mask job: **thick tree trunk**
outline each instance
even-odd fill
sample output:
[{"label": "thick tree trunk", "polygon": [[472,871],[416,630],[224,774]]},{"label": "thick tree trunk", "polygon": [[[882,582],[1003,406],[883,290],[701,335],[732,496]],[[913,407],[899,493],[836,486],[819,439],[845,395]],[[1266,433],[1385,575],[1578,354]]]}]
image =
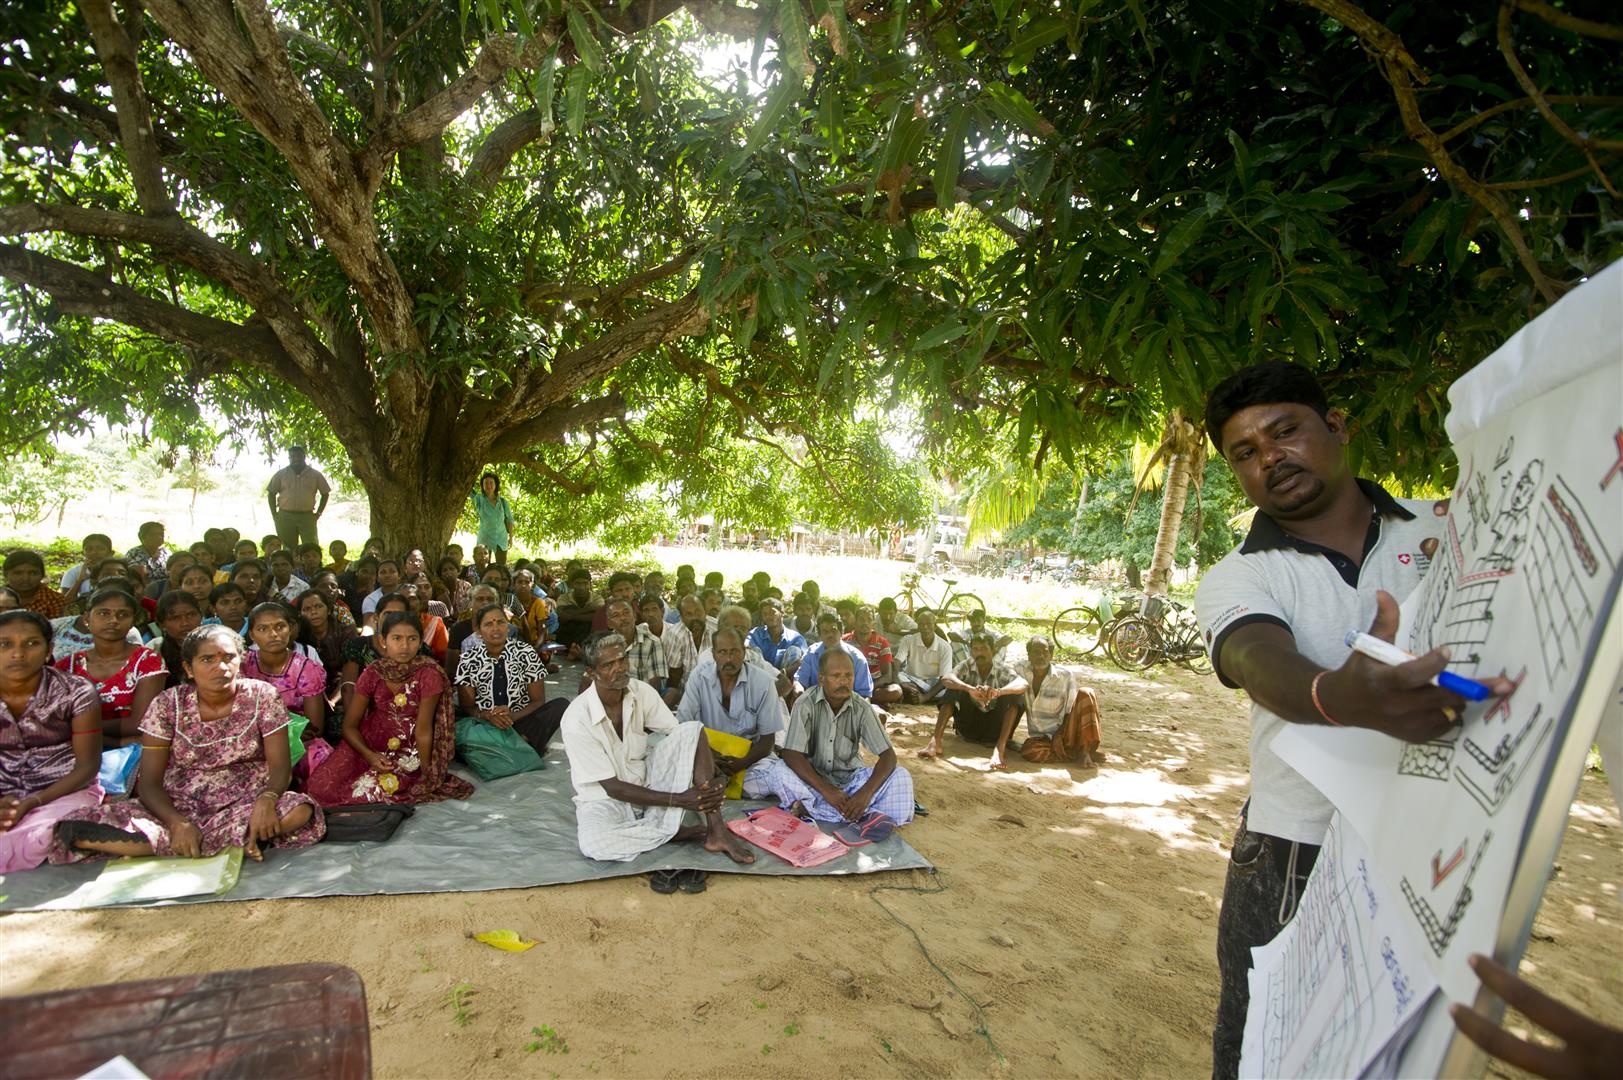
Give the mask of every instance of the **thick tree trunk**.
[{"label": "thick tree trunk", "polygon": [[[371,534],[384,540],[385,551],[396,556],[417,547],[433,560],[449,541],[457,521],[483,467],[483,462],[463,455],[435,460],[426,451],[405,462],[395,462],[381,453],[355,454],[348,440],[342,440],[352,453],[352,466],[368,495]],[[386,471],[371,468],[362,463],[381,459],[389,461]]]},{"label": "thick tree trunk", "polygon": [[1164,441],[1167,461],[1162,491],[1162,510],[1150,569],[1145,586],[1148,595],[1165,597],[1170,587],[1170,574],[1176,560],[1176,550],[1191,479],[1197,469],[1201,467],[1201,432],[1175,410],[1169,419]]}]

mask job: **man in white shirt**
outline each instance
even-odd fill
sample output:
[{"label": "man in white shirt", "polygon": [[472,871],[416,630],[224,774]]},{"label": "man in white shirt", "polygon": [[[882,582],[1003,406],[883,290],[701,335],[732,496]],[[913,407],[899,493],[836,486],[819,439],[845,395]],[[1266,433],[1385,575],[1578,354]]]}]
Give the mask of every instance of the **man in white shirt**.
[{"label": "man in white shirt", "polygon": [[[1257,512],[1246,540],[1206,573],[1197,590],[1195,608],[1218,678],[1227,686],[1244,689],[1251,699],[1250,794],[1235,836],[1217,927],[1220,995],[1213,1037],[1214,1078],[1236,1076],[1248,1004],[1252,949],[1268,944],[1292,917],[1334,809],[1321,793],[1269,748],[1274,735],[1288,724],[1365,727],[1408,742],[1427,742],[1456,728],[1464,700],[1429,682],[1447,664],[1447,653],[1437,649],[1407,664],[1389,667],[1348,649],[1347,631],[1363,629],[1390,642],[1397,629],[1397,601],[1419,584],[1445,526],[1446,505],[1395,499],[1374,482],[1356,477],[1346,460],[1349,425],[1306,369],[1287,362],[1264,362],[1241,370],[1214,389],[1207,401],[1206,431]],[[1507,679],[1486,679],[1496,696],[1514,689]]]},{"label": "man in white shirt", "polygon": [[938,702],[948,691],[942,679],[954,668],[952,645],[946,637],[938,633],[935,614],[926,607],[915,612],[917,631],[903,636],[893,652],[900,669],[898,675],[905,701],[913,704]]},{"label": "man in white shirt", "polygon": [[[592,674],[592,685],[572,701],[562,719],[560,728],[575,790],[578,843],[583,854],[596,860],[627,861],[672,841],[701,841],[707,850],[722,853],[739,863],[754,862],[754,854],[726,828],[719,811],[728,778],[717,773],[702,723],[678,723],[651,684],[631,678],[626,641],[618,634],[608,633],[587,641],[582,655]],[[656,875],[651,884],[659,892],[702,891],[702,879],[685,872]],[[702,816],[702,824],[684,825],[684,814],[691,811]],[[649,733],[663,733],[665,738],[650,746]]]},{"label": "man in white shirt", "polygon": [[113,555],[112,540],[106,534],[94,533],[86,536],[82,543],[82,561],[65,572],[61,578],[60,590],[70,603],[87,598],[95,588],[95,571],[101,561]]}]

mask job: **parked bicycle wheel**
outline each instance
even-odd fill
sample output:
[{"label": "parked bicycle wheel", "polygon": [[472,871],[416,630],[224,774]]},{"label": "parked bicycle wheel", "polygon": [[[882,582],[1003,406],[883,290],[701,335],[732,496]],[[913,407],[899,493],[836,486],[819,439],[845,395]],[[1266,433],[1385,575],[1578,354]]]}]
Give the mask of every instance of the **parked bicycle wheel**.
[{"label": "parked bicycle wheel", "polygon": [[1078,606],[1061,612],[1054,620],[1051,632],[1057,659],[1079,659],[1095,652],[1101,643],[1103,624],[1098,611],[1086,606]]},{"label": "parked bicycle wheel", "polygon": [[968,626],[970,612],[977,610],[987,610],[984,602],[972,593],[958,593],[949,597],[938,611],[938,622],[960,626]]},{"label": "parked bicycle wheel", "polygon": [[1179,663],[1196,673],[1202,675],[1212,675],[1215,670],[1214,664],[1206,648],[1198,627],[1188,625],[1179,632],[1171,648]]},{"label": "parked bicycle wheel", "polygon": [[1109,633],[1108,644],[1111,657],[1119,666],[1129,670],[1143,670],[1153,665],[1162,656],[1158,632],[1153,623],[1143,617],[1134,615],[1121,618],[1114,625]]}]

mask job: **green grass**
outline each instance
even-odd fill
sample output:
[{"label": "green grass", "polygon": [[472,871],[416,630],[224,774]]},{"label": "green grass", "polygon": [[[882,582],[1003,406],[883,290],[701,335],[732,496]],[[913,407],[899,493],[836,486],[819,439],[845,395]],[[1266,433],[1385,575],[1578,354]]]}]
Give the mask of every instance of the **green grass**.
[{"label": "green grass", "polygon": [[471,983],[463,982],[454,985],[448,992],[446,1001],[452,1012],[452,1020],[458,1027],[466,1027],[471,1021],[471,998],[476,992]]},{"label": "green grass", "polygon": [[555,1029],[547,1025],[533,1026],[531,1032],[536,1038],[524,1044],[523,1049],[526,1053],[534,1053],[538,1051],[543,1051],[550,1054],[569,1054],[569,1048],[566,1041],[559,1035]]}]

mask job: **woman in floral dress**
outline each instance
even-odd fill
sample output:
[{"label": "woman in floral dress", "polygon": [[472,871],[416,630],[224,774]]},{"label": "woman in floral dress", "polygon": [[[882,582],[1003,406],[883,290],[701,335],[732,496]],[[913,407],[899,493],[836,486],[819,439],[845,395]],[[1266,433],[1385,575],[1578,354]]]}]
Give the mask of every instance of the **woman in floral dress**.
[{"label": "woman in floral dress", "polygon": [[287,790],[291,774],[287,736],[288,714],[275,687],[240,677],[243,646],[237,633],[217,625],[203,625],[189,634],[182,645],[183,664],[192,683],[161,692],[140,725],[143,749],[138,797],[70,814],[58,824],[50,858],[55,864],[103,855],[204,857],[240,845],[249,857],[262,860],[262,844],[298,849],[318,842],[325,833],[324,815],[313,799]]},{"label": "woman in floral dress", "polygon": [[88,680],[49,667],[52,631],[48,619],[28,610],[0,609],[0,875],[31,868],[45,861],[55,823],[77,809],[99,806],[103,793],[96,781],[102,735],[99,698]]},{"label": "woman in floral dress", "polygon": [[325,806],[367,803],[423,803],[470,796],[473,789],[468,782],[448,772],[454,750],[454,709],[446,678],[434,659],[420,655],[421,634],[415,613],[389,611],[381,617],[376,640],[380,653],[359,676],[345,711],[342,745],[311,774],[305,790]]}]

